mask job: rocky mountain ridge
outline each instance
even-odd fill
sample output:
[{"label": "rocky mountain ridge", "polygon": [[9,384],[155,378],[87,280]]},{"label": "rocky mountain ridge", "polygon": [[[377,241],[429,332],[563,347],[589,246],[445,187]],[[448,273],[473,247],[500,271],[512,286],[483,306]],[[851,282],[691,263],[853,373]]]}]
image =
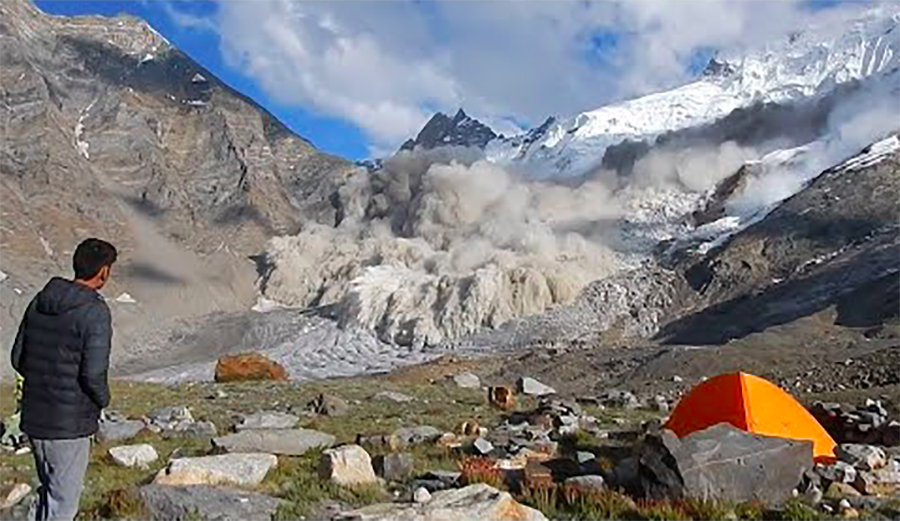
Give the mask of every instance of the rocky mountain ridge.
[{"label": "rocky mountain ridge", "polygon": [[6,345],[23,306],[50,274],[68,273],[71,252],[79,240],[91,235],[112,238],[122,253],[110,293],[122,347],[115,352],[124,357],[143,346],[165,343],[169,327],[178,321],[195,320],[213,312],[247,311],[256,299],[256,270],[249,256],[261,253],[267,237],[292,232],[308,220],[333,223],[336,215],[328,197],[340,178],[355,168],[347,161],[320,153],[305,139],[298,137],[258,105],[233,90],[173,46],[141,20],[129,17],[59,17],[46,15],[25,0],[14,0],[0,4],[0,91],[3,138],[0,142],[3,222],[0,244],[3,254],[3,340]]}]

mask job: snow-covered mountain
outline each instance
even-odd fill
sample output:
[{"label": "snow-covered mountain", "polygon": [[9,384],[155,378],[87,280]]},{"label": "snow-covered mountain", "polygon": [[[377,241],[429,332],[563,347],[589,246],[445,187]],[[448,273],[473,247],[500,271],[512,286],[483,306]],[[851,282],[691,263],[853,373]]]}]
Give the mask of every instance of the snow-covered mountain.
[{"label": "snow-covered mountain", "polygon": [[624,141],[650,141],[665,133],[713,123],[738,109],[761,103],[790,104],[826,95],[839,86],[896,69],[900,63],[900,11],[894,6],[883,6],[867,11],[855,20],[830,23],[796,32],[785,39],[748,52],[721,54],[712,60],[704,75],[696,81],[678,88],[591,110],[566,119],[552,120],[523,135],[492,140],[486,147],[487,157],[495,163],[519,165],[534,178],[576,177],[598,166],[608,148]]}]

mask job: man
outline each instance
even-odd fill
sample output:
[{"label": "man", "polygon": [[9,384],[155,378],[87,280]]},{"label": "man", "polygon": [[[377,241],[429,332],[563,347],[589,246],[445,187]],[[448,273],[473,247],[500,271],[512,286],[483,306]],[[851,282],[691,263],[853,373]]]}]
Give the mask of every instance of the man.
[{"label": "man", "polygon": [[12,351],[12,365],[24,378],[21,418],[21,429],[30,437],[39,479],[41,484],[35,516],[37,520],[72,520],[77,513],[89,456],[90,438],[97,430],[101,410],[109,405],[110,397],[107,378],[112,332],[109,308],[98,292],[109,279],[112,266],[117,258],[116,249],[107,242],[92,238],[82,242],[75,251],[73,261],[75,279],[71,281],[56,277],[49,281],[29,305],[20,326]]}]

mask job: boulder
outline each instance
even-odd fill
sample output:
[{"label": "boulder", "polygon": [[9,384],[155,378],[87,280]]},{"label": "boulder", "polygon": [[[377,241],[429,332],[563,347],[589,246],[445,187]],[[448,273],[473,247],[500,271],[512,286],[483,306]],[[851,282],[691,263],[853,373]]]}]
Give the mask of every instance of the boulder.
[{"label": "boulder", "polygon": [[600,398],[601,403],[607,407],[625,409],[636,409],[640,407],[640,403],[636,396],[632,393],[624,390],[613,389],[605,392]]},{"label": "boulder", "polygon": [[856,489],[865,494],[870,495],[877,495],[892,496],[900,494],[900,469],[900,465],[892,465],[872,471],[859,470],[854,485]]},{"label": "boulder", "polygon": [[150,422],[164,428],[170,428],[167,426],[184,422],[191,423],[195,421],[188,407],[182,406],[166,406],[154,409],[149,413],[147,417]]},{"label": "boulder", "polygon": [[316,398],[308,403],[308,408],[317,414],[329,416],[341,416],[347,413],[350,407],[349,403],[345,400],[335,395],[323,394],[319,394]]},{"label": "boulder", "polygon": [[245,430],[261,430],[290,429],[296,426],[299,421],[298,417],[291,414],[275,411],[264,411],[251,414],[243,417],[240,423],[235,426],[235,430],[239,432]]},{"label": "boulder", "polygon": [[411,453],[391,453],[384,455],[376,456],[373,460],[374,469],[377,475],[389,481],[401,481],[407,478],[413,472],[414,466],[414,459]]},{"label": "boulder", "polygon": [[520,377],[517,383],[517,388],[520,393],[532,396],[543,396],[557,393],[555,389],[529,377]]},{"label": "boulder", "polygon": [[824,496],[825,498],[833,500],[839,500],[848,497],[854,497],[862,495],[853,485],[839,482],[832,482],[825,491]]},{"label": "boulder", "polygon": [[168,439],[173,438],[211,438],[217,435],[217,430],[214,424],[209,421],[201,421],[199,422],[181,422],[161,431],[161,436]]},{"label": "boulder", "polygon": [[398,403],[406,403],[414,401],[414,398],[408,395],[399,392],[393,391],[383,391],[374,395],[373,399],[379,400],[390,401]]},{"label": "boulder", "polygon": [[254,453],[230,454],[190,458],[181,458],[172,460],[167,468],[160,471],[154,479],[154,483],[161,485],[179,486],[198,485],[209,485],[214,486],[231,484],[242,486],[254,486],[262,482],[269,470],[277,465],[277,457],[271,454]]},{"label": "boulder", "polygon": [[679,439],[669,430],[647,436],[639,451],[636,493],[651,499],[671,499],[692,498],[708,500],[746,501],[757,500],[767,503],[777,503],[791,497],[793,489],[800,484],[805,472],[813,468],[811,442],[755,435],[723,423]]},{"label": "boulder", "polygon": [[373,468],[370,456],[363,448],[357,445],[347,445],[324,451],[319,464],[318,472],[321,477],[339,485],[348,486],[371,484],[378,481]]},{"label": "boulder", "polygon": [[288,375],[283,366],[258,353],[248,353],[221,357],[217,362],[215,370],[215,381],[221,383],[232,382],[265,380],[284,381],[288,379]]},{"label": "boulder", "polygon": [[576,460],[579,464],[583,464],[587,463],[596,459],[596,455],[592,452],[584,451],[577,451],[576,454]]},{"label": "boulder", "polygon": [[161,521],[194,519],[199,512],[202,518],[219,521],[270,521],[278,508],[280,501],[275,498],[258,493],[234,489],[206,486],[163,486],[151,484],[141,487],[139,491],[140,497],[146,508],[147,518],[153,521]]},{"label": "boulder", "polygon": [[485,455],[489,454],[490,452],[494,450],[494,445],[489,441],[483,438],[479,437],[473,443],[473,448],[478,454]]},{"label": "boulder", "polygon": [[471,388],[475,389],[480,388],[481,385],[480,380],[477,376],[469,372],[465,372],[452,376],[452,379],[457,386],[461,388]]},{"label": "boulder", "polygon": [[418,487],[413,494],[413,501],[420,504],[429,502],[432,498],[431,494],[426,488],[422,487]]},{"label": "boulder", "polygon": [[506,410],[513,409],[516,403],[514,393],[511,388],[503,386],[498,386],[496,387],[490,387],[488,391],[488,401],[491,406]]},{"label": "boulder", "polygon": [[314,430],[304,429],[247,429],[236,433],[213,439],[212,444],[230,453],[251,453],[258,452],[282,455],[299,456],[314,448],[329,448],[336,442],[336,438],[329,434]]},{"label": "boulder", "polygon": [[138,420],[120,420],[110,421],[108,420],[99,422],[99,428],[96,436],[99,441],[104,442],[123,440],[133,438],[139,434],[145,427],[144,421]]},{"label": "boulder", "polygon": [[662,413],[666,413],[669,412],[669,405],[667,400],[664,396],[658,395],[653,397],[649,404],[651,409]]},{"label": "boulder", "polygon": [[0,511],[6,510],[12,508],[24,499],[32,491],[32,487],[25,483],[18,483],[9,488],[3,488],[3,493],[0,497]]},{"label": "boulder", "polygon": [[546,517],[538,510],[525,506],[515,501],[509,493],[500,491],[485,484],[475,484],[462,488],[435,492],[429,501],[422,503],[387,503],[373,505],[339,514],[336,519],[343,521],[436,521],[461,520],[496,521],[546,521]]},{"label": "boulder", "polygon": [[443,432],[431,426],[418,426],[414,427],[403,427],[393,432],[390,437],[390,445],[394,450],[412,445],[433,442],[440,438]]},{"label": "boulder", "polygon": [[844,461],[837,461],[832,465],[825,466],[823,465],[816,465],[816,471],[822,478],[831,482],[852,483],[856,480],[857,472],[856,468]]},{"label": "boulder", "polygon": [[140,444],[138,445],[111,447],[108,452],[112,460],[120,466],[145,468],[151,463],[158,459],[158,455],[154,447],[148,444]]},{"label": "boulder", "polygon": [[885,466],[888,461],[884,452],[881,448],[869,445],[857,444],[840,444],[835,450],[835,454],[839,460],[847,463],[860,470],[874,470]]},{"label": "boulder", "polygon": [[572,477],[565,480],[565,484],[582,490],[591,491],[600,491],[605,490],[606,486],[604,478],[599,475],[585,475]]}]

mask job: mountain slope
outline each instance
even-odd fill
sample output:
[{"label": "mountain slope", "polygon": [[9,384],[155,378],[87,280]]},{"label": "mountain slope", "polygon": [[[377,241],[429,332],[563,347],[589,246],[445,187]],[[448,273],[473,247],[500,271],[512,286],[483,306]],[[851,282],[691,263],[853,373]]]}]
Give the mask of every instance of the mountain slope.
[{"label": "mountain slope", "polygon": [[787,39],[746,54],[718,56],[707,69],[708,74],[694,82],[675,89],[599,108],[547,125],[535,136],[493,140],[487,147],[487,156],[497,163],[521,165],[534,177],[575,177],[598,167],[607,148],[627,140],[637,141],[650,140],[664,133],[711,123],[740,108],[762,103],[789,104],[826,94],[837,86],[896,68],[900,63],[900,14],[892,5],[869,11],[849,23],[806,28],[793,34]]},{"label": "mountain slope", "polygon": [[354,168],[346,161],[320,153],[253,102],[234,91],[174,47],[142,21],[128,17],[57,17],[46,15],[24,0],[0,3],[0,121],[3,131],[0,147],[3,223],[0,238],[3,271],[10,277],[2,283],[4,313],[2,335],[5,344],[23,305],[50,274],[68,274],[71,251],[81,239],[93,235],[110,238],[122,252],[108,296],[128,293],[137,304],[113,302],[121,357],[166,334],[169,325],[213,312],[247,310],[255,300],[255,269],[248,257],[259,254],[269,236],[292,232],[308,219],[332,223],[336,216],[328,197],[342,176]]}]

